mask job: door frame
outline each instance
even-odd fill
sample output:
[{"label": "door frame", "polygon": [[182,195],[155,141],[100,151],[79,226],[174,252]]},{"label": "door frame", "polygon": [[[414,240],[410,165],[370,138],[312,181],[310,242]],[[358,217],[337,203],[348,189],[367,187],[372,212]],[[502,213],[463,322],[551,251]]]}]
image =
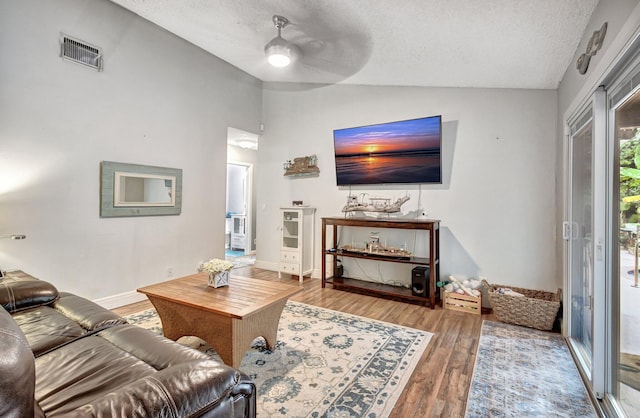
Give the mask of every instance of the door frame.
[{"label": "door frame", "polygon": [[618,232],[620,227],[617,202],[619,202],[619,144],[615,125],[616,111],[620,105],[633,95],[638,94],[640,87],[637,78],[640,73],[640,33],[634,42],[636,46],[633,54],[622,60],[622,65],[607,78],[610,94],[607,101],[607,118],[609,125],[607,133],[610,140],[608,145],[610,157],[609,162],[611,168],[608,180],[611,187],[611,193],[608,197],[611,225],[611,255],[610,279],[608,286],[610,293],[607,300],[608,308],[606,321],[609,326],[606,334],[607,348],[606,367],[608,371],[606,386],[605,408],[615,416],[627,416],[623,405],[619,403],[618,393],[614,390],[619,383],[619,362],[621,330],[621,282],[619,238]]},{"label": "door frame", "polygon": [[607,124],[608,120],[607,103],[607,95],[604,87],[599,87],[593,94],[593,130],[594,134],[593,153],[594,162],[592,175],[593,181],[594,251],[593,316],[592,320],[593,328],[593,343],[592,384],[595,395],[600,399],[605,396],[607,330],[606,323],[607,309],[608,285],[611,281],[611,259],[612,252],[610,207],[609,202],[612,195],[609,178],[611,168],[609,162],[611,157],[608,148],[607,137]]},{"label": "door frame", "polygon": [[[600,199],[605,199],[604,217],[608,229],[604,235],[605,253],[605,273],[602,293],[594,287],[594,292],[602,297],[595,301],[594,308],[604,309],[593,319],[603,323],[604,328],[593,336],[594,341],[599,341],[598,346],[594,348],[593,358],[601,363],[594,365],[594,373],[595,385],[591,386],[587,384],[590,394],[596,392],[604,400],[601,404],[607,415],[616,416],[625,416],[612,394],[615,377],[616,363],[613,355],[617,348],[615,339],[619,335],[616,328],[616,317],[619,305],[616,293],[620,291],[615,284],[619,269],[615,264],[614,252],[619,250],[612,244],[616,244],[618,231],[613,229],[616,225],[612,220],[614,215],[611,204],[614,184],[613,179],[615,166],[614,161],[615,156],[614,141],[610,140],[612,127],[605,129],[607,135],[603,150],[598,143],[598,153],[604,152],[608,159],[597,162],[605,166],[604,175],[598,181],[606,181],[604,196],[600,194]],[[602,57],[595,62],[585,80],[573,97],[563,113],[561,122],[564,126],[562,162],[564,166],[561,173],[563,177],[563,216],[567,220],[569,173],[568,159],[569,135],[568,124],[593,97],[594,92],[601,86],[606,86],[610,94],[615,94],[615,80],[623,77],[630,63],[640,50],[640,4],[637,4],[604,50]],[[609,104],[605,101],[605,111],[595,113],[604,118],[604,126],[610,122]],[[568,246],[565,241],[564,246],[563,263],[568,263]],[[563,264],[563,272],[565,276],[563,285],[567,288],[567,265]],[[567,306],[570,300],[565,292],[563,303]],[[565,314],[563,330],[569,329]],[[602,369],[602,376],[598,377],[599,369]],[[576,359],[574,348],[569,344]]]}]

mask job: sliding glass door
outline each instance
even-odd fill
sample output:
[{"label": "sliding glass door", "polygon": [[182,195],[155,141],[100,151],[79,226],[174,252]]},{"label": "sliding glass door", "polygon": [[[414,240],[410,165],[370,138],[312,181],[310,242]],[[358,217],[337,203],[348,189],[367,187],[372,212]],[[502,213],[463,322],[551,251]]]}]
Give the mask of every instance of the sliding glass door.
[{"label": "sliding glass door", "polygon": [[617,273],[612,284],[612,321],[611,346],[612,355],[611,370],[611,393],[617,406],[627,416],[640,416],[640,297],[638,252],[640,233],[640,89],[637,85],[632,90],[627,84],[619,93],[613,95],[610,102],[611,134],[614,144],[613,195],[611,204],[612,222],[617,231],[614,258]]},{"label": "sliding glass door", "polygon": [[606,126],[605,91],[599,88],[589,100],[582,111],[571,121],[568,142],[569,167],[568,174],[568,217],[564,227],[564,237],[567,241],[567,284],[569,304],[566,308],[569,342],[578,360],[579,366],[588,380],[595,395],[600,397],[604,395],[605,381],[605,325],[604,318],[606,294],[607,260],[606,254],[607,230],[606,214],[607,206],[607,177]]},{"label": "sliding glass door", "polygon": [[570,337],[585,366],[587,373],[591,375],[592,355],[592,319],[593,275],[593,193],[592,177],[593,173],[593,112],[590,105],[577,119],[572,125],[569,141],[570,170],[569,175],[570,192],[569,205],[569,219],[565,226],[565,237],[568,241],[568,272],[570,291],[570,308],[569,314]]},{"label": "sliding glass door", "polygon": [[567,290],[564,310],[566,321],[564,331],[591,392],[601,401],[607,416],[624,417],[640,417],[640,34],[627,50],[603,77],[594,93],[568,121],[566,186],[567,206],[563,235],[567,241],[565,286]]}]

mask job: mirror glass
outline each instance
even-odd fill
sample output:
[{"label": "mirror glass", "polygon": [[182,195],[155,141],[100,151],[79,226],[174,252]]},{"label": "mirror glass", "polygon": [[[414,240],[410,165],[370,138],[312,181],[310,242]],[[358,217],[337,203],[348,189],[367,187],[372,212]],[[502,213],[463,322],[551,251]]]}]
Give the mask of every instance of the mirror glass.
[{"label": "mirror glass", "polygon": [[175,176],[156,175],[150,174],[123,172],[115,172],[114,191],[114,206],[120,207],[135,206],[175,206],[175,189],[176,181]]}]

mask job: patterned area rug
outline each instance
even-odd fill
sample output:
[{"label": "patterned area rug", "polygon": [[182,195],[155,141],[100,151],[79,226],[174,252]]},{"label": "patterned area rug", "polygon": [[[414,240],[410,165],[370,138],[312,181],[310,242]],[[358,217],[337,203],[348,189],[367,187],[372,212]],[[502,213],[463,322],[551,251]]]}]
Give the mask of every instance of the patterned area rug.
[{"label": "patterned area rug", "polygon": [[[264,339],[258,337],[245,355],[240,368],[254,380],[258,391],[257,404],[259,417],[383,417],[390,413],[429,342],[433,334],[427,332],[299,303],[288,301],[284,309],[279,325],[277,346],[273,352],[266,349]],[[161,325],[155,310],[151,309],[146,311],[125,317],[132,323],[161,334]],[[213,349],[198,337],[184,337],[177,341],[217,357]]]},{"label": "patterned area rug", "polygon": [[492,321],[484,321],[472,380],[467,401],[466,417],[598,417],[564,339],[561,335]]}]

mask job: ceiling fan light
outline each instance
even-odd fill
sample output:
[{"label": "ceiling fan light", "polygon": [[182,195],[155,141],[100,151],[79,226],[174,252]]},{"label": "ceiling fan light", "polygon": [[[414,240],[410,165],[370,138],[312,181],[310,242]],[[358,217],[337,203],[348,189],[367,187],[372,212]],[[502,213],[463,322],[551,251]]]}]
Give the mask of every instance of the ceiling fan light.
[{"label": "ceiling fan light", "polygon": [[293,51],[291,45],[285,40],[282,37],[278,36],[268,43],[265,47],[265,54],[269,63],[275,67],[284,67],[290,64],[293,58]]},{"label": "ceiling fan light", "polygon": [[267,60],[271,65],[275,67],[279,67],[279,68],[288,66],[291,62],[291,60],[288,55],[276,54],[271,54],[267,59]]},{"label": "ceiling fan light", "polygon": [[272,20],[278,32],[278,35],[265,45],[264,49],[267,60],[273,67],[286,67],[297,58],[299,51],[296,45],[288,41],[281,37],[281,30],[289,24],[288,19],[282,16],[274,15]]}]

